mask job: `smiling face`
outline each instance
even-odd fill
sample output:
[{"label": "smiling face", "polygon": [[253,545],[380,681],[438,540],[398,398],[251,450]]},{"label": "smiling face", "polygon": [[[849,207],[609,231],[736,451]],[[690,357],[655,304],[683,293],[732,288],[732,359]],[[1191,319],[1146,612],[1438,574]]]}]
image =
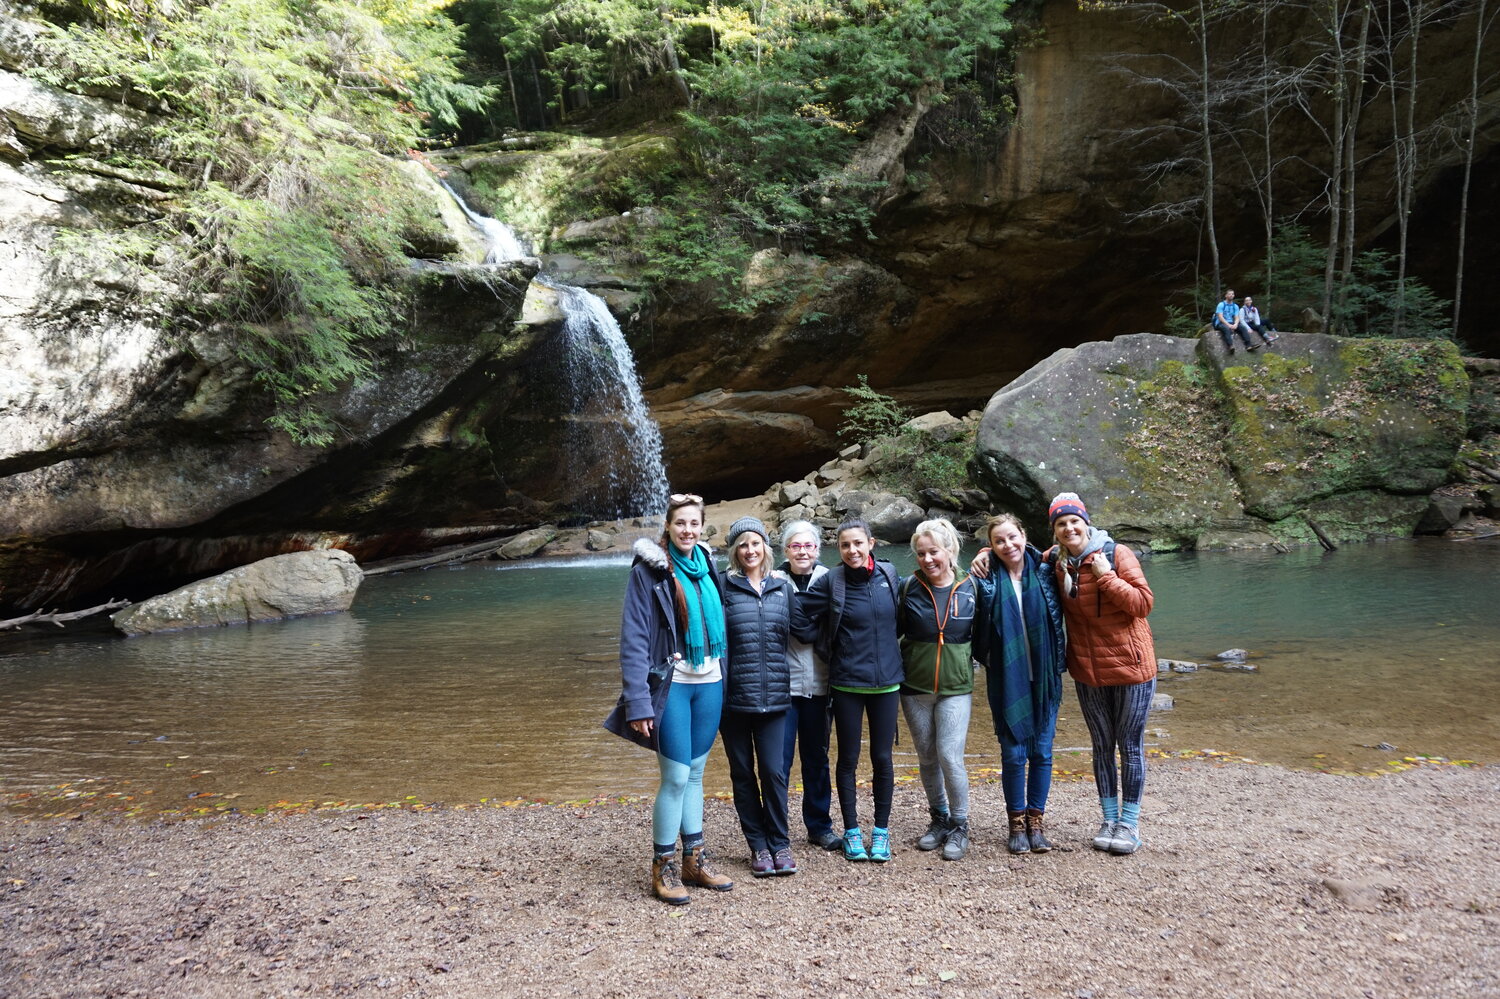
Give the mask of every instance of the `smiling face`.
[{"label": "smiling face", "polygon": [[990,546],[1003,565],[1009,570],[1014,572],[1020,569],[1023,564],[1027,540],[1025,533],[1013,523],[1002,522],[991,529],[989,536]]},{"label": "smiling face", "polygon": [[703,525],[703,508],[695,504],[686,504],[669,511],[666,530],[669,541],[676,549],[684,554],[691,552],[701,533]]},{"label": "smiling face", "polygon": [[1066,514],[1057,518],[1053,525],[1054,537],[1071,554],[1076,555],[1082,552],[1087,542],[1089,534],[1089,524],[1081,517],[1074,514]]},{"label": "smiling face", "polygon": [[868,567],[873,544],[871,537],[860,528],[849,528],[838,534],[838,543],[841,560],[850,568],[863,569]]},{"label": "smiling face", "polygon": [[819,539],[811,533],[798,533],[788,540],[785,547],[785,553],[792,571],[800,575],[805,575],[811,573],[818,560],[819,548]]},{"label": "smiling face", "polygon": [[763,539],[753,531],[745,531],[736,542],[734,552],[734,559],[737,565],[745,575],[754,577],[761,575],[766,566],[767,551]]},{"label": "smiling face", "polygon": [[913,552],[917,563],[929,583],[939,586],[945,586],[952,580],[954,573],[952,553],[945,548],[930,534],[922,534],[917,537],[913,544]]}]

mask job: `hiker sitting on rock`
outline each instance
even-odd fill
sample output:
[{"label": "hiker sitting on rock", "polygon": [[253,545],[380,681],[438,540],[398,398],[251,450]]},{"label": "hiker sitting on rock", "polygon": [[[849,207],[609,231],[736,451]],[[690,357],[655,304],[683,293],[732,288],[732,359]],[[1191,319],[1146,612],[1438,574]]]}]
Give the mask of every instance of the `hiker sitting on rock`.
[{"label": "hiker sitting on rock", "polygon": [[1222,300],[1216,308],[1212,323],[1213,327],[1219,332],[1228,354],[1232,356],[1235,352],[1232,336],[1238,333],[1247,351],[1257,350],[1259,345],[1253,345],[1248,332],[1240,323],[1240,308],[1235,302],[1235,293],[1233,289],[1227,289]]}]

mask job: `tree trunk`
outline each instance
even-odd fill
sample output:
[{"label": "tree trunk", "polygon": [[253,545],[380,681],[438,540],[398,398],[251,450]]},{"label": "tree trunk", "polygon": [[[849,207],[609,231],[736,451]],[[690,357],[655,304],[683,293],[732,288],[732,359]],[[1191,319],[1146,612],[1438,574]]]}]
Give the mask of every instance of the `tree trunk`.
[{"label": "tree trunk", "polygon": [[1344,145],[1344,168],[1345,178],[1343,183],[1344,207],[1342,222],[1343,246],[1341,275],[1339,289],[1339,312],[1344,313],[1353,273],[1355,246],[1355,200],[1358,151],[1357,135],[1362,106],[1365,71],[1368,61],[1368,39],[1372,10],[1369,0],[1362,3],[1362,13],[1359,40],[1354,63],[1354,88],[1345,116],[1347,135]]},{"label": "tree trunk", "polygon": [[1461,189],[1457,244],[1457,256],[1453,310],[1453,336],[1458,336],[1462,302],[1466,247],[1466,233],[1474,154],[1477,131],[1480,70],[1486,32],[1486,12],[1487,0],[1478,0],[1473,60],[1471,66],[1471,87],[1468,103],[1468,133],[1465,141],[1463,181]]},{"label": "tree trunk", "polygon": [[1212,143],[1211,122],[1209,110],[1210,88],[1210,49],[1205,0],[1199,0],[1197,5],[1198,19],[1198,38],[1200,50],[1200,128],[1204,162],[1204,215],[1215,293],[1222,293],[1221,261],[1217,239],[1214,209],[1215,205],[1215,176]]}]

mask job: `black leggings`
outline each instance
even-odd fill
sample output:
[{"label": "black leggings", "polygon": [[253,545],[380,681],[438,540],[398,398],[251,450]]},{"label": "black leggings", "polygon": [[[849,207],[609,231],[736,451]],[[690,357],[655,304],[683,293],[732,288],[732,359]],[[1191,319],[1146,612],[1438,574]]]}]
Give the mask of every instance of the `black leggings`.
[{"label": "black leggings", "polygon": [[855,693],[834,689],[831,693],[833,718],[837,737],[836,785],[845,830],[858,828],[855,776],[862,742],[862,719],[867,713],[869,721],[870,752],[873,774],[874,826],[888,828],[894,788],[892,749],[896,734],[900,700],[899,690],[876,694]]}]

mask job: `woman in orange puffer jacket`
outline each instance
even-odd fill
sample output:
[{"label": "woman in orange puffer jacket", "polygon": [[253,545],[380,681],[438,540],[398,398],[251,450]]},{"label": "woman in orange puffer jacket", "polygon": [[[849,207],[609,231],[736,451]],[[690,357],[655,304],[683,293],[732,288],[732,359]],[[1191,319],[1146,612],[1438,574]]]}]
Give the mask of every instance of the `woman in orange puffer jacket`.
[{"label": "woman in orange puffer jacket", "polygon": [[1048,517],[1058,544],[1045,557],[1054,564],[1067,632],[1067,667],[1073,678],[1092,743],[1094,772],[1104,820],[1093,840],[1094,848],[1117,854],[1132,854],[1141,846],[1138,825],[1145,780],[1144,732],[1156,682],[1157,669],[1152,632],[1146,620],[1155,598],[1132,551],[1114,543],[1106,531],[1091,526],[1085,505],[1075,493],[1061,493],[1050,502]]}]

